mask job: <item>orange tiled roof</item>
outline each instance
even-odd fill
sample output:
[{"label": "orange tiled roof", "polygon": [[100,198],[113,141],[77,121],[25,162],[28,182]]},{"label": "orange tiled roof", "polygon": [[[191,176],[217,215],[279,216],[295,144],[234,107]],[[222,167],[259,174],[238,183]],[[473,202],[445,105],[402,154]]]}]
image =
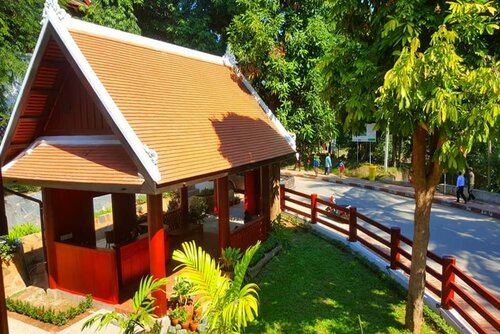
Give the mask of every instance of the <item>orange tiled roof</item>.
[{"label": "orange tiled roof", "polygon": [[66,183],[64,182],[87,184],[111,184],[127,186],[140,186],[145,181],[138,174],[137,169],[124,150],[120,145],[85,145],[81,146],[46,144],[42,142],[19,159],[15,160],[3,168],[3,177],[7,180],[17,180],[20,184],[24,180],[38,181],[43,183],[48,181]]},{"label": "orange tiled roof", "polygon": [[158,153],[157,166],[161,175],[160,184],[172,183],[272,159],[293,153],[292,149],[261,108],[253,95],[245,89],[230,67],[163,51],[113,38],[69,28],[70,34],[103,85],[141,142]]}]

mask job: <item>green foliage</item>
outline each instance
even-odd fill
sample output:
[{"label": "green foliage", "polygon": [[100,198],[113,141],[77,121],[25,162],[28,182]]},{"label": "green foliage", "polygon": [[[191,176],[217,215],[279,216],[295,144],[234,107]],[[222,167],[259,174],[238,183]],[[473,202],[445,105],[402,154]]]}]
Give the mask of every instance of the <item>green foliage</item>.
[{"label": "green foliage", "polygon": [[170,311],[169,313],[169,317],[172,319],[178,319],[180,323],[184,323],[188,320],[189,316],[189,314],[187,310],[185,308],[181,307],[176,307],[175,309]]},{"label": "green foliage", "polygon": [[134,8],[138,7],[143,5],[143,0],[93,0],[91,5],[84,12],[80,12],[81,19],[101,25],[132,33],[138,34],[142,33],[139,27],[137,19],[134,12]]},{"label": "green foliage", "polygon": [[441,166],[449,170],[457,170],[465,168],[465,154],[470,151],[474,142],[483,142],[490,138],[490,131],[500,115],[500,76],[498,70],[500,62],[484,43],[483,34],[492,34],[499,29],[492,14],[497,12],[492,2],[478,3],[473,4],[460,1],[449,3],[451,12],[442,23],[430,36],[429,45],[422,45],[421,36],[417,35],[411,39],[410,44],[402,49],[393,68],[386,73],[383,85],[380,89],[380,96],[377,100],[380,106],[377,116],[381,121],[396,120],[398,125],[410,132],[419,127],[441,143],[430,147],[431,159],[438,160]]},{"label": "green foliage", "polygon": [[72,307],[65,311],[56,311],[50,308],[46,309],[47,308],[32,305],[28,302],[20,301],[10,298],[6,298],[6,306],[9,311],[25,315],[33,319],[43,322],[53,324],[59,326],[65,325],[70,320],[83,313],[93,305],[92,297],[88,294],[83,301],[79,303],[76,307]]},{"label": "green foliage", "polygon": [[196,223],[202,223],[205,218],[207,217],[208,207],[208,206],[205,199],[206,198],[195,196],[191,199],[189,206],[189,213],[190,221]]},{"label": "green foliage", "polygon": [[147,198],[146,195],[142,194],[138,194],[137,196],[136,194],[136,204],[139,205],[145,204],[147,202]]},{"label": "green foliage", "polygon": [[9,235],[5,236],[0,236],[0,258],[3,262],[7,263],[11,261],[17,251],[21,246],[21,241],[17,238],[12,237]]},{"label": "green foliage", "polygon": [[240,0],[238,3],[243,7],[243,13],[235,16],[228,30],[230,49],[235,55],[242,72],[287,129],[297,135],[297,144],[299,150],[304,157],[314,150],[320,142],[324,142],[332,138],[336,132],[334,116],[330,107],[320,98],[320,93],[324,86],[324,82],[317,67],[319,61],[329,47],[332,37],[325,16],[329,11],[329,2],[314,0],[297,2]]},{"label": "green foliage", "polygon": [[214,194],[214,189],[212,188],[204,188],[198,192],[198,195],[201,196],[210,196]]},{"label": "green foliage", "polygon": [[226,247],[228,248],[223,249],[221,255],[219,259],[219,263],[221,267],[222,270],[229,271],[229,272],[233,271],[236,264],[241,258],[242,256],[241,250],[238,248]]},{"label": "green foliage", "polygon": [[146,1],[136,11],[140,26],[145,36],[154,38],[202,51],[222,55],[226,49],[227,39],[226,35],[226,30],[233,16],[240,11],[236,0],[156,0],[154,1]]},{"label": "green foliage", "polygon": [[202,317],[208,317],[208,331],[214,333],[237,333],[255,319],[258,314],[258,300],[257,285],[253,283],[243,284],[248,266],[253,256],[260,246],[260,242],[248,249],[235,267],[233,281],[221,273],[219,264],[207,253],[201,247],[197,248],[195,241],[182,243],[182,250],[174,250],[172,259],[181,263],[176,269],[183,268],[182,275],[187,277],[194,285],[194,294],[199,296],[199,302],[204,311]]},{"label": "green foliage", "polygon": [[26,69],[29,58],[29,54],[35,46],[38,34],[41,28],[39,23],[41,16],[44,0],[27,0],[25,1],[0,1],[0,126],[6,125],[10,112],[7,105],[7,96],[16,94],[13,90],[13,83],[20,84],[20,79]]},{"label": "green foliage", "polygon": [[[108,207],[110,208],[105,208],[96,212],[94,212],[94,218],[98,218],[102,216],[107,214],[112,213],[112,207]],[[136,202],[137,204],[137,201]]]},{"label": "green foliage", "polygon": [[193,290],[193,284],[186,278],[182,276],[176,276],[175,279],[175,283],[172,289],[173,291],[172,295],[173,297],[178,299],[179,303],[186,305],[188,303],[189,299],[192,294]]},{"label": "green foliage", "polygon": [[17,192],[22,193],[38,192],[42,189],[40,187],[36,186],[27,185],[17,184],[9,184],[8,187],[10,189]]},{"label": "green foliage", "polygon": [[13,239],[19,239],[27,235],[37,233],[41,231],[41,228],[37,226],[30,222],[14,226],[9,232],[9,237]]},{"label": "green foliage", "polygon": [[138,288],[133,297],[132,302],[133,312],[126,314],[121,314],[114,311],[106,313],[98,314],[86,320],[81,329],[90,329],[94,324],[98,324],[95,329],[98,331],[107,327],[112,322],[116,321],[118,325],[124,334],[145,333],[159,334],[161,329],[161,323],[157,319],[156,315],[153,313],[156,307],[154,305],[156,298],[152,295],[155,291],[164,289],[167,282],[167,278],[154,279],[150,276],[145,276],[141,281]]}]

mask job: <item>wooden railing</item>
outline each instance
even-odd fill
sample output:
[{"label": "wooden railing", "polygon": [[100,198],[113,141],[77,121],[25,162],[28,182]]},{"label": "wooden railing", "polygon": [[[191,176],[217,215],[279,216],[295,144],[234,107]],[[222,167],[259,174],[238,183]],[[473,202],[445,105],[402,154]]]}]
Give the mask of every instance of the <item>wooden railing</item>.
[{"label": "wooden railing", "polygon": [[265,238],[265,234],[264,217],[261,216],[239,227],[230,233],[230,246],[233,248],[240,248],[242,251],[253,245],[259,240],[263,240]]},{"label": "wooden railing", "polygon": [[[282,187],[280,191],[280,205],[283,212],[293,213],[310,220],[311,224],[319,223],[326,226],[347,237],[350,242],[359,242],[367,248],[388,262],[391,269],[400,269],[410,276],[412,240],[401,234],[399,227],[388,227],[360,213],[353,207],[346,208],[318,198],[317,194],[307,194]],[[472,327],[479,333],[500,332],[500,320],[492,314],[491,309],[496,313],[500,312],[500,300],[456,266],[456,261],[454,257],[446,256],[442,257],[427,250],[426,287],[441,300],[441,307],[445,309],[455,309],[465,320]],[[470,294],[465,290],[474,291],[480,299]],[[455,280],[457,276],[462,284]],[[434,268],[442,268],[440,272]]]}]

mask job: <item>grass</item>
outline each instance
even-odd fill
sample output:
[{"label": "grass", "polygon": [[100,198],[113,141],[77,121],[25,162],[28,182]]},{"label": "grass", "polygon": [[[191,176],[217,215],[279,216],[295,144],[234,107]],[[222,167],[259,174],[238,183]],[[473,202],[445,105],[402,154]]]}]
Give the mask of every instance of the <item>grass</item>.
[{"label": "grass", "polygon": [[37,226],[30,222],[14,226],[8,233],[9,237],[14,239],[16,238],[20,238],[30,234],[37,233],[41,231],[41,228]]},{"label": "grass", "polygon": [[109,208],[105,208],[96,212],[94,212],[94,218],[98,218],[107,214],[112,213],[112,209],[110,206]]},{"label": "grass", "polygon": [[[404,333],[410,333],[404,329],[405,293],[397,284],[364,260],[353,254],[342,244],[325,240],[311,233],[307,233],[298,229],[291,237],[291,245],[288,251],[283,252],[271,261],[256,279],[260,289],[261,306],[259,318],[247,328],[246,333]],[[423,333],[455,333],[434,313],[435,322],[429,318],[432,325],[426,324]]]}]

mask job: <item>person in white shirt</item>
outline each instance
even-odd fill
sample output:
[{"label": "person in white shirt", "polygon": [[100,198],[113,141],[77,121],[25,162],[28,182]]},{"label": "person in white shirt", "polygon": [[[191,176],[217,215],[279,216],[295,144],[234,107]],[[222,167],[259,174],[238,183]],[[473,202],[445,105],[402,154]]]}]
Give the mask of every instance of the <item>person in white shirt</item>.
[{"label": "person in white shirt", "polygon": [[456,196],[457,198],[456,203],[457,201],[458,203],[461,196],[466,204],[467,202],[467,200],[464,194],[465,180],[464,176],[463,176],[461,171],[459,171],[459,176],[458,174],[456,186],[457,187]]}]

